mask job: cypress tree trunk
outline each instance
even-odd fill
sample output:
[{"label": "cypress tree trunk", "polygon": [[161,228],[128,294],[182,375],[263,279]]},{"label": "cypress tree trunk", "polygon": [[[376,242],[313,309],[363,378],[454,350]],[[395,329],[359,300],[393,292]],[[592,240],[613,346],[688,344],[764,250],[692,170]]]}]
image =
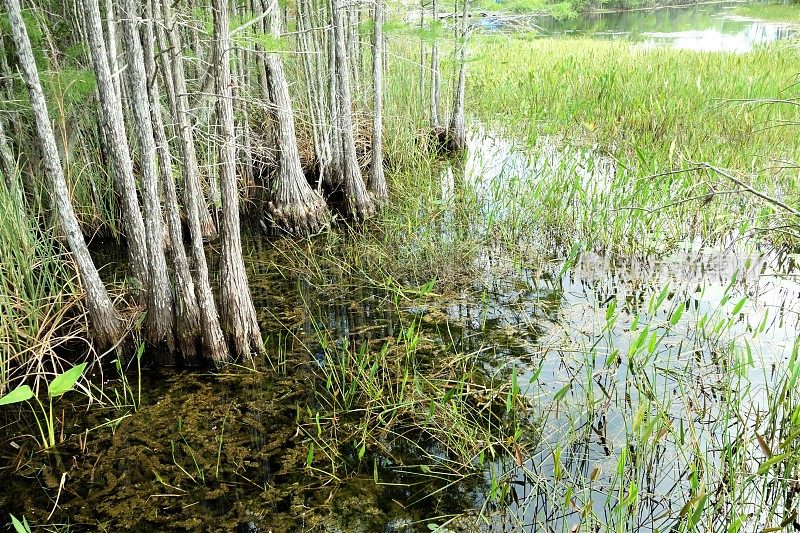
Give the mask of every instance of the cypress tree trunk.
[{"label": "cypress tree trunk", "polygon": [[346,34],[343,17],[344,7],[339,3],[343,0],[333,0],[335,4],[332,8],[333,24],[335,32],[334,44],[335,52],[335,69],[332,75],[336,78],[338,111],[338,122],[341,138],[341,158],[340,162],[347,210],[349,215],[358,220],[371,216],[375,210],[374,203],[368,192],[363,180],[356,153],[353,128],[352,106],[348,60],[346,45]]},{"label": "cypress tree trunk", "polygon": [[127,240],[132,273],[139,281],[143,290],[147,291],[149,287],[149,272],[145,230],[139,203],[128,141],[125,131],[121,104],[114,89],[103,38],[99,7],[97,0],[83,0],[83,4],[90,48],[100,102],[102,125],[108,140],[108,148],[115,176],[115,182],[122,204],[121,208],[124,227]]},{"label": "cypress tree trunk", "polygon": [[121,82],[122,75],[119,66],[117,44],[115,15],[113,0],[105,0],[107,39],[108,60],[112,76],[115,91],[118,99],[122,102],[123,96]]},{"label": "cypress tree trunk", "polygon": [[[195,272],[195,285],[200,313],[200,319],[203,347],[207,357],[216,365],[220,366],[229,359],[228,352],[220,325],[217,310],[209,280],[208,268],[203,244],[204,236],[204,227],[201,222],[201,202],[202,194],[199,185],[197,161],[192,132],[188,117],[188,103],[182,65],[182,60],[174,38],[170,50],[173,82],[178,110],[177,117],[177,128],[183,160],[181,167],[186,189],[186,208],[191,240],[191,249]],[[168,25],[172,23],[169,13],[169,0],[163,0]],[[176,35],[177,29],[173,27],[169,35]],[[154,0],[153,5],[157,5],[159,0]]]},{"label": "cypress tree trunk", "polygon": [[221,133],[221,141],[219,153],[219,168],[222,202],[222,212],[220,232],[221,240],[221,266],[220,270],[221,286],[220,296],[222,321],[238,355],[243,358],[249,357],[253,351],[263,351],[263,344],[243,262],[239,220],[239,201],[235,165],[235,140],[230,63],[231,44],[227,0],[212,0],[216,53],[216,72],[217,112]]},{"label": "cypress tree trunk", "polygon": [[[167,28],[168,43],[164,43],[169,51],[169,61],[164,61],[164,67],[171,66],[172,87],[165,82],[165,88],[175,91],[170,100],[174,100],[175,106],[173,117],[175,121],[183,158],[185,198],[185,202],[187,206],[192,202],[197,202],[202,235],[204,239],[213,238],[216,234],[216,228],[208,207],[205,197],[202,193],[198,161],[194,141],[193,127],[189,113],[189,103],[179,30],[172,15],[169,0],[163,0],[164,16]],[[159,17],[160,13],[154,10],[154,16]],[[159,2],[155,0],[154,7]],[[165,69],[164,76],[168,75]]]},{"label": "cypress tree trunk", "polygon": [[437,36],[439,21],[438,0],[432,0],[432,27],[434,30],[433,39],[431,47],[431,82],[430,105],[430,116],[432,129],[435,131],[439,129],[440,125],[439,118],[439,106],[441,78],[439,65],[438,34]]},{"label": "cypress tree trunk", "polygon": [[[17,163],[13,154],[12,144],[5,123],[5,118],[0,114],[0,172],[6,182],[7,187],[11,190],[13,185],[12,180],[16,181],[17,169]],[[0,53],[0,97],[4,100],[11,100],[12,96],[13,84],[10,68],[7,61],[5,52],[3,49]],[[5,44],[4,32],[0,28],[0,47]]]},{"label": "cypress tree trunk", "polygon": [[388,199],[388,194],[383,164],[382,137],[383,82],[383,34],[382,30],[383,22],[383,0],[375,0],[374,17],[373,50],[373,120],[371,154],[371,169],[370,188],[378,200],[384,200]]},{"label": "cypress tree trunk", "polygon": [[420,8],[420,14],[419,29],[420,33],[419,54],[419,84],[418,89],[419,107],[420,111],[424,113],[424,100],[426,76],[425,57],[425,42],[424,37],[422,34],[424,27],[425,13],[424,0],[420,0],[419,6]]},{"label": "cypress tree trunk", "polygon": [[123,0],[119,3],[121,8],[124,51],[127,63],[127,77],[136,135],[139,143],[142,190],[149,269],[150,284],[148,294],[147,323],[147,336],[150,343],[157,346],[164,343],[170,351],[174,351],[174,326],[173,297],[168,276],[164,248],[164,231],[161,207],[158,195],[158,183],[155,153],[154,135],[147,89],[147,76],[145,70],[143,52],[138,29],[139,17],[136,0]]},{"label": "cypress tree trunk", "polygon": [[456,61],[459,67],[458,75],[455,81],[454,94],[454,106],[448,133],[449,147],[452,151],[458,151],[463,150],[466,146],[465,94],[466,72],[466,46],[467,28],[466,24],[467,14],[467,1],[463,0],[463,9],[461,19],[456,32],[457,37],[456,42],[457,48]]},{"label": "cypress tree trunk", "polygon": [[330,185],[332,181],[330,173],[332,155],[330,129],[331,125],[331,118],[327,110],[328,95],[325,89],[324,77],[328,75],[327,65],[319,55],[327,49],[327,39],[320,39],[318,28],[324,25],[315,18],[311,0],[299,0],[297,6],[298,42],[306,89],[306,96],[311,122],[315,156],[316,169],[318,173],[317,191],[321,194],[323,182]]},{"label": "cypress tree trunk", "polygon": [[[334,13],[337,9],[336,0],[330,0],[329,27],[327,32],[328,56],[328,84],[329,88],[328,111],[331,118],[330,136],[331,150],[331,156],[330,171],[327,177],[329,181],[324,183],[332,190],[342,185],[343,153],[343,138],[340,129],[340,106],[339,83],[336,62],[337,32],[334,21]],[[327,176],[323,174],[323,182]]]},{"label": "cypress tree trunk", "polygon": [[22,202],[22,193],[19,181],[16,163],[8,136],[7,136],[3,117],[0,115],[0,173],[3,177],[3,180],[8,191],[12,193],[18,202]]},{"label": "cypress tree trunk", "polygon": [[[237,141],[237,158],[240,162],[238,166],[242,169],[243,175],[241,182],[242,195],[245,200],[245,210],[248,205],[251,192],[254,186],[254,165],[252,154],[250,118],[248,98],[250,87],[250,77],[249,60],[251,53],[238,47],[235,51],[235,59],[234,68],[232,73],[233,83],[232,89],[235,109],[235,129]],[[246,8],[239,12],[239,7],[235,2],[232,7],[232,15],[237,18],[241,13],[246,13]],[[248,28],[247,33],[251,33]]]},{"label": "cypress tree trunk", "polygon": [[[317,232],[329,224],[330,216],[324,200],[321,195],[311,188],[302,171],[295,129],[294,115],[290,98],[288,84],[280,55],[276,53],[269,53],[267,57],[269,93],[273,105],[277,130],[278,170],[268,207],[271,216],[276,225],[287,232],[298,235],[309,235]],[[272,11],[269,16],[271,33],[277,38],[281,36],[279,7],[277,3],[273,3]]]},{"label": "cypress tree trunk", "polygon": [[146,21],[143,36],[146,75],[149,81],[148,91],[150,110],[159,168],[160,182],[163,186],[164,202],[169,240],[171,244],[170,256],[175,278],[175,331],[177,339],[178,349],[186,362],[194,363],[197,357],[197,349],[200,337],[200,312],[184,246],[176,189],[173,176],[172,159],[163,120],[158,83],[156,77],[156,67],[154,53],[154,40],[152,9],[148,1]]},{"label": "cypress tree trunk", "polygon": [[74,256],[83,286],[86,293],[86,302],[95,341],[103,348],[111,347],[120,341],[124,334],[123,324],[117,313],[93,263],[79,226],[71,201],[58,152],[56,141],[52,128],[31,45],[22,17],[19,0],[4,0],[19,60],[19,68],[28,90],[37,136],[41,151],[44,167],[52,188],[52,197],[70,250]]}]

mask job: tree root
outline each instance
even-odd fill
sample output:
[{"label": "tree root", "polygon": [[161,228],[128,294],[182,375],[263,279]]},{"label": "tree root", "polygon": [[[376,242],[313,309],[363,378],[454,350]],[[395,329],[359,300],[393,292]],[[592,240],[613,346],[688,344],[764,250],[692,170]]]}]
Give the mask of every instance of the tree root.
[{"label": "tree root", "polygon": [[331,216],[324,199],[314,190],[302,198],[283,203],[271,202],[267,203],[267,209],[272,222],[279,229],[289,234],[297,236],[308,236],[318,234],[330,225]]}]

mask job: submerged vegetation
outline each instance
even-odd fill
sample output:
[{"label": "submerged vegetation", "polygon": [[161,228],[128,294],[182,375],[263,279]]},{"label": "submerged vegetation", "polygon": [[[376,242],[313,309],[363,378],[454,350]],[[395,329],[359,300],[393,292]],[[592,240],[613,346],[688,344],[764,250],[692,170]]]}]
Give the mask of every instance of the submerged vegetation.
[{"label": "submerged vegetation", "polygon": [[[800,55],[793,39],[723,51],[689,51],[641,36],[618,40],[494,30],[469,12],[489,8],[479,3],[425,5],[423,21],[401,22],[403,5],[355,2],[213,3],[213,7],[164,2],[7,2],[0,18],[2,101],[0,108],[0,340],[0,482],[0,522],[22,530],[419,531],[789,531],[800,528],[800,354],[797,257],[800,240],[796,79]],[[577,11],[614,4],[526,6],[512,10]],[[98,315],[112,325],[97,334]],[[143,256],[131,250],[138,232]],[[433,12],[456,14],[431,23]],[[26,58],[23,27],[32,46]]]}]

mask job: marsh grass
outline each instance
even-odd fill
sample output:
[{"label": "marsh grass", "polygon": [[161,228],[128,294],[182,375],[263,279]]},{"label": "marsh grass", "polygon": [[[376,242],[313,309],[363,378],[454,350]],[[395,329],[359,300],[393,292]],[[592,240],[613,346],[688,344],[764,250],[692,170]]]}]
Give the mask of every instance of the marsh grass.
[{"label": "marsh grass", "polygon": [[320,383],[316,411],[309,410],[300,426],[311,441],[306,467],[320,475],[342,475],[349,470],[364,469],[367,458],[376,461],[375,481],[380,482],[377,464],[381,464],[381,470],[413,474],[417,479],[438,481],[441,486],[432,494],[423,494],[420,498],[425,499],[469,478],[482,478],[488,465],[503,458],[517,458],[536,436],[534,421],[536,414],[528,409],[528,400],[522,396],[516,374],[501,372],[489,374],[480,362],[480,351],[466,353],[421,330],[418,322],[413,320],[400,327],[398,336],[383,343],[365,343],[355,346],[328,337],[321,330],[322,345],[316,372]]},{"label": "marsh grass", "polygon": [[635,161],[640,155],[658,168],[682,161],[714,160],[718,165],[748,171],[756,170],[771,160],[795,157],[798,146],[794,136],[779,128],[770,128],[776,121],[797,119],[797,106],[742,106],[747,100],[783,98],[795,94],[795,73],[800,72],[800,56],[795,47],[782,43],[760,47],[749,53],[698,53],[665,48],[649,50],[635,44],[576,38],[535,39],[528,35],[476,38],[472,55],[470,104],[478,117],[532,138],[542,134],[567,133],[570,140],[599,145],[610,153]]},{"label": "marsh grass", "polygon": [[768,21],[783,22],[796,24],[800,24],[800,14],[795,3],[752,3],[752,4],[737,6],[734,12],[740,16]]},{"label": "marsh grass", "polygon": [[79,342],[86,335],[86,319],[80,297],[81,293],[71,261],[67,255],[58,251],[62,248],[51,232],[41,230],[25,217],[5,188],[0,188],[0,285],[4,290],[0,292],[0,303],[3,319],[0,323],[0,338],[3,344],[0,354],[0,391],[7,391],[12,382],[27,374],[36,375],[49,370],[54,359],[58,359],[58,351],[73,342]]}]

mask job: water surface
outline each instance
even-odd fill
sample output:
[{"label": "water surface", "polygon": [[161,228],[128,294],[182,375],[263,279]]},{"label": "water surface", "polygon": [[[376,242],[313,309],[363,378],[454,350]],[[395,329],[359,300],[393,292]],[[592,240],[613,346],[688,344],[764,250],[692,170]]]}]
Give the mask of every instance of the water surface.
[{"label": "water surface", "polygon": [[554,36],[565,35],[580,35],[602,39],[631,41],[647,48],[667,47],[705,52],[748,52],[757,46],[791,38],[797,35],[797,28],[789,23],[761,21],[737,16],[734,11],[738,3],[718,3],[635,11],[583,14],[573,19],[557,20],[550,17],[537,18],[534,23],[542,34]]}]

